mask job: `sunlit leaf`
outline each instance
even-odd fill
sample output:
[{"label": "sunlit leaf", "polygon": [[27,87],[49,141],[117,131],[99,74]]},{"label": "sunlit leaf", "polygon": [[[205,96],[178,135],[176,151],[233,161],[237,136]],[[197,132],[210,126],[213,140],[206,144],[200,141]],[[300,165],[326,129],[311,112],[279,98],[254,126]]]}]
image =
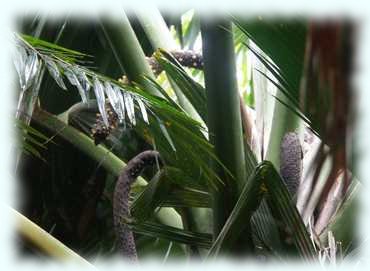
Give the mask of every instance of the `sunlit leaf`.
[{"label": "sunlit leaf", "polygon": [[64,73],[68,79],[71,84],[77,87],[78,90],[81,97],[82,101],[86,103],[87,102],[87,98],[85,90],[84,90],[79,81],[79,80],[73,70],[69,67],[65,65],[64,68]]},{"label": "sunlit leaf", "polygon": [[50,57],[44,56],[43,59],[45,61],[47,69],[48,69],[49,73],[60,87],[65,90],[67,89],[64,83],[60,72],[57,65],[55,63]]},{"label": "sunlit leaf", "polygon": [[122,91],[115,85],[113,85],[113,90],[115,94],[115,95],[118,99],[118,101],[120,108],[119,112],[120,114],[118,115],[121,122],[124,121],[125,117],[125,105]]},{"label": "sunlit leaf", "polygon": [[98,106],[99,110],[100,113],[106,126],[109,126],[107,114],[105,108],[105,103],[104,88],[101,82],[96,78],[95,77],[93,82],[94,86],[94,90]]},{"label": "sunlit leaf", "polygon": [[134,108],[134,104],[132,96],[127,92],[124,92],[124,101],[127,113],[129,120],[132,125],[136,125],[136,121]]},{"label": "sunlit leaf", "polygon": [[24,88],[23,90],[27,89],[34,83],[36,78],[36,74],[38,73],[39,66],[39,62],[37,54],[34,52],[32,52],[28,55],[25,66],[25,72],[24,70],[25,76],[25,83]]},{"label": "sunlit leaf", "polygon": [[114,90],[112,86],[109,82],[104,82],[105,92],[112,107],[114,111],[118,116],[121,121],[122,119],[123,114],[122,109],[120,103],[119,97],[116,94],[121,95],[115,91]]},{"label": "sunlit leaf", "polygon": [[140,98],[137,98],[135,99],[139,106],[143,119],[148,125],[149,123],[148,115],[146,109],[146,108],[143,102]]},{"label": "sunlit leaf", "polygon": [[17,52],[14,58],[14,64],[19,77],[19,78],[21,89],[24,89],[25,87],[25,69],[27,58],[27,53],[23,46],[22,45],[18,45],[20,46],[17,46]]},{"label": "sunlit leaf", "polygon": [[87,95],[91,87],[91,84],[89,80],[86,75],[86,74],[82,69],[76,68],[75,67],[75,72],[80,83],[82,89],[87,97],[88,99],[88,96]]}]

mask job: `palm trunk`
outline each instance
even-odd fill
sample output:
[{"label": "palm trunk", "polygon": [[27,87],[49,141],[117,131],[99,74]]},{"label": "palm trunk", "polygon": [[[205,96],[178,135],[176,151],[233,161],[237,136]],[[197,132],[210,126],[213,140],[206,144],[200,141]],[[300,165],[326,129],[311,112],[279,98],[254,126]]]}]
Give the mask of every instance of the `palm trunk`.
[{"label": "palm trunk", "polygon": [[246,180],[246,170],[244,156],[244,152],[240,111],[239,106],[239,97],[236,78],[236,69],[231,23],[222,19],[211,21],[203,21],[201,26],[202,34],[204,63],[205,83],[207,95],[208,121],[210,140],[214,145],[216,154],[220,160],[230,172],[232,176],[223,169],[217,165],[212,165],[223,181],[225,186],[220,186],[217,191],[213,191],[214,201],[213,211],[214,219],[214,234],[217,236],[233,208],[237,198],[241,191]]}]

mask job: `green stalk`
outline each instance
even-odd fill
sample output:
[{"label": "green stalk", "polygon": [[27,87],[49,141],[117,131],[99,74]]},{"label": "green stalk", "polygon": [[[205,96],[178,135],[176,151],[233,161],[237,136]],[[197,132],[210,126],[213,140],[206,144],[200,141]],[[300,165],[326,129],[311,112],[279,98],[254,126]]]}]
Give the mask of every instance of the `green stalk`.
[{"label": "green stalk", "polygon": [[150,42],[154,49],[161,48],[167,50],[173,50],[177,47],[165,22],[158,9],[154,5],[146,6],[145,11],[141,8],[136,8],[135,13],[142,27]]},{"label": "green stalk", "polygon": [[58,260],[63,261],[73,261],[90,268],[94,266],[87,261],[44,230],[27,218],[15,210],[11,208],[12,213],[16,218],[17,228],[20,234],[38,248],[50,256]]},{"label": "green stalk", "polygon": [[144,76],[146,76],[154,79],[154,75],[145,57],[145,55],[135,34],[125,13],[122,11],[122,16],[116,21],[101,20],[101,25],[119,64],[122,70],[130,81],[135,82],[143,86],[150,93],[159,97],[163,97],[160,93],[144,80]]},{"label": "green stalk", "polygon": [[[142,9],[136,9],[135,13],[141,25],[153,48],[156,50],[161,48],[167,51],[177,49],[176,44],[160,12],[154,5],[151,5],[144,10]],[[189,230],[202,231],[205,224],[200,221],[206,221],[212,218],[209,211],[200,210],[199,208],[192,208],[188,209],[184,208],[179,210],[183,221],[184,229]],[[177,98],[179,104],[189,116],[203,124],[205,124],[196,110],[183,93],[180,87],[174,82],[168,74],[167,76],[168,80]],[[188,251],[191,257],[193,257],[199,253],[198,249],[194,246],[190,246]],[[210,231],[211,227],[206,229]]]},{"label": "green stalk", "polygon": [[[145,10],[139,9],[135,10],[136,15],[140,23],[154,50],[156,50],[160,48],[169,51],[176,49],[178,49],[165,22],[158,9],[154,6],[150,6],[150,8],[147,6]],[[202,123],[203,122],[199,115],[186,97],[181,90],[171,78],[168,78],[171,85],[177,97],[179,103],[182,108],[194,119]]]},{"label": "green stalk", "polygon": [[[35,108],[33,119],[40,125],[56,134],[74,146],[92,159],[100,163],[103,168],[113,175],[117,177],[119,176],[126,164],[110,151],[101,145],[95,145],[92,139],[76,129],[67,125],[55,116],[38,108]],[[161,222],[168,225],[179,228],[182,228],[182,223],[179,215],[173,208],[161,208],[157,215]],[[145,185],[148,183],[142,177],[138,177],[135,183],[141,185]]]},{"label": "green stalk", "polygon": [[231,176],[218,166],[212,165],[219,174],[226,185],[214,192],[214,204],[213,208],[214,222],[214,234],[217,236],[233,208],[246,180],[246,169],[245,164],[241,120],[239,105],[240,104],[236,78],[236,67],[232,32],[230,22],[222,19],[216,19],[212,21],[203,21],[201,25],[204,63],[205,84],[207,95],[208,123],[210,141],[215,145],[215,152],[219,159],[223,163],[233,176]]}]

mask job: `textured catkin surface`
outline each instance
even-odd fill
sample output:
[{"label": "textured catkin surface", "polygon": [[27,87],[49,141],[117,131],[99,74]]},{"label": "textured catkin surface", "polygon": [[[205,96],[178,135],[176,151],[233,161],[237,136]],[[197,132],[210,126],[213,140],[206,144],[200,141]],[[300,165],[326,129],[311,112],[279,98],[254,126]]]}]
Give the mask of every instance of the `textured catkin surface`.
[{"label": "textured catkin surface", "polygon": [[284,135],[281,145],[280,160],[280,173],[284,180],[291,194],[293,197],[296,193],[300,183],[302,172],[302,148],[297,134],[293,132],[290,132]]},{"label": "textured catkin surface", "polygon": [[[203,69],[203,58],[201,54],[197,52],[190,50],[175,50],[177,51],[172,51],[170,52],[172,55],[182,66],[192,68],[199,69]],[[148,63],[156,76],[158,76],[162,71],[163,70],[161,66],[157,61],[155,57],[147,57],[147,59]]]},{"label": "textured catkin surface", "polygon": [[130,218],[129,205],[129,196],[131,184],[132,184],[146,166],[153,165],[159,158],[159,153],[156,151],[144,151],[129,161],[119,177],[115,187],[113,198],[113,210],[114,224],[119,248],[123,255],[127,258],[133,261],[137,261],[137,253],[133,233],[122,221],[126,220]]},{"label": "textured catkin surface", "polygon": [[117,128],[119,121],[118,116],[114,111],[110,103],[106,101],[105,104],[106,111],[108,119],[108,127],[106,126],[100,113],[96,113],[96,119],[95,123],[91,129],[91,135],[94,140],[95,145],[99,144],[106,139],[112,131],[113,130]]}]

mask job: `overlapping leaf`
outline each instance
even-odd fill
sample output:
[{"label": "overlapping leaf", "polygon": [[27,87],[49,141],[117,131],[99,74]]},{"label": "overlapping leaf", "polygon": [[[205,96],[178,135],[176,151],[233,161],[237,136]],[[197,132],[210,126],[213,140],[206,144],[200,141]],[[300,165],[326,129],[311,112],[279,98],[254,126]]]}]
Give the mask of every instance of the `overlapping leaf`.
[{"label": "overlapping leaf", "polygon": [[228,252],[238,238],[243,229],[249,226],[250,220],[253,214],[257,209],[261,201],[263,194],[267,195],[267,202],[275,217],[279,219],[291,230],[293,239],[299,254],[302,258],[308,261],[314,259],[316,254],[309,235],[290,195],[283,181],[271,163],[267,161],[263,161],[258,166],[247,182],[231,214],[209,252],[209,256],[213,257],[217,255],[221,252]]},{"label": "overlapping leaf", "polygon": [[190,77],[176,60],[168,53],[162,50],[156,52],[155,56],[157,60],[163,69],[167,74],[176,84],[191,103],[204,121],[206,120],[207,113],[206,104],[206,96],[204,88],[200,84],[196,82]]}]

